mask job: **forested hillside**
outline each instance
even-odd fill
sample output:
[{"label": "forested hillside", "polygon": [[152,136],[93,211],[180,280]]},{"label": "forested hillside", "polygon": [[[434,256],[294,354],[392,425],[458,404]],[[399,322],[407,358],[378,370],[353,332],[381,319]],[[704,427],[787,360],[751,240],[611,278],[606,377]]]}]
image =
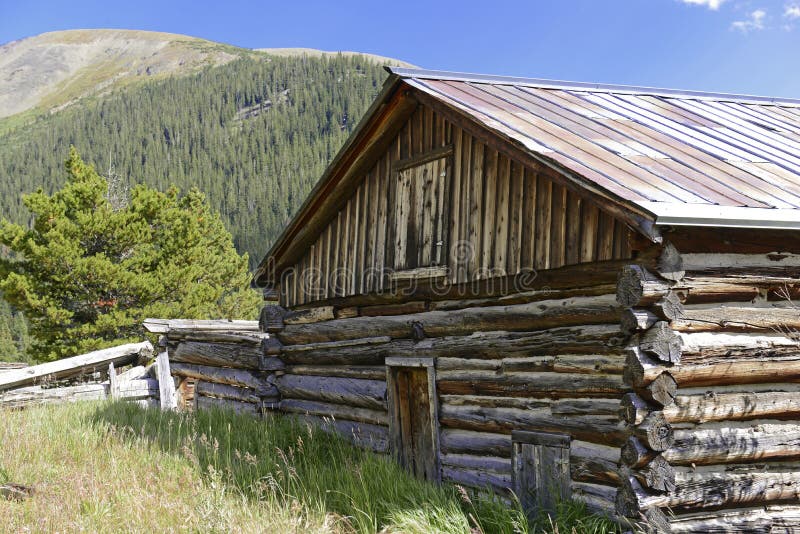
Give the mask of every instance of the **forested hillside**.
[{"label": "forested hillside", "polygon": [[[164,79],[122,89],[108,96],[86,99],[59,112],[43,114],[26,125],[10,127],[11,122],[0,121],[0,216],[25,224],[21,195],[41,187],[48,192],[62,186],[66,176],[63,165],[71,144],[104,175],[126,187],[141,182],[164,190],[173,184],[183,190],[196,186],[207,194],[212,207],[220,211],[239,251],[249,253],[251,266],[258,262],[350,133],[379,90],[386,75],[381,66],[361,56],[284,57],[248,53],[238,60],[187,76]],[[7,309],[0,309],[0,321],[14,322]],[[20,338],[24,333],[14,330],[11,337]]]},{"label": "forested hillside", "polygon": [[103,174],[118,176],[124,184],[145,183],[163,190],[173,184],[184,190],[194,185],[207,194],[213,208],[220,210],[240,252],[249,252],[252,262],[257,262],[318,178],[380,88],[385,74],[379,65],[358,57],[284,58],[266,56],[262,59],[245,58],[189,76],[167,79],[72,107],[0,136],[0,214],[18,222],[23,215],[21,194],[42,187],[49,192],[64,181],[63,163],[71,144],[89,161]]}]

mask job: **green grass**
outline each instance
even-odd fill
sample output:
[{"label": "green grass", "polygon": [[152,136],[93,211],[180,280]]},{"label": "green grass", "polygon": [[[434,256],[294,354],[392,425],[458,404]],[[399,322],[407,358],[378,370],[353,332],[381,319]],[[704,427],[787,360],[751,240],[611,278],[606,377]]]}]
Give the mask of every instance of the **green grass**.
[{"label": "green grass", "polygon": [[614,525],[571,502],[561,506],[556,522],[543,518],[530,525],[519,508],[488,494],[477,494],[449,485],[438,486],[411,478],[388,458],[352,447],[346,441],[287,417],[277,416],[261,421],[217,411],[188,414],[167,414],[122,403],[88,403],[0,413],[0,479],[34,486],[37,494],[22,503],[0,503],[0,523],[10,531],[109,532],[171,531],[176,532],[241,532],[476,533],[553,532],[600,533],[617,531]]}]

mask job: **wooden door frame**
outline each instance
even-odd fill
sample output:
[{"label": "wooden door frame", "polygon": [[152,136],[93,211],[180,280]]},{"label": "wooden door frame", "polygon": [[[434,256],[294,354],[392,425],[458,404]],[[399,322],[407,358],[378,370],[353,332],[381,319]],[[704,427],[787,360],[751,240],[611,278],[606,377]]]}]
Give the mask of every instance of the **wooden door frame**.
[{"label": "wooden door frame", "polygon": [[436,394],[435,377],[435,358],[391,357],[386,357],[385,361],[387,384],[387,396],[389,416],[389,443],[392,454],[396,456],[402,448],[402,440],[399,426],[396,422],[397,401],[395,397],[396,385],[393,370],[399,368],[425,368],[427,372],[431,427],[430,429],[434,453],[434,464],[435,482],[441,482],[441,469],[439,432],[438,399]]}]

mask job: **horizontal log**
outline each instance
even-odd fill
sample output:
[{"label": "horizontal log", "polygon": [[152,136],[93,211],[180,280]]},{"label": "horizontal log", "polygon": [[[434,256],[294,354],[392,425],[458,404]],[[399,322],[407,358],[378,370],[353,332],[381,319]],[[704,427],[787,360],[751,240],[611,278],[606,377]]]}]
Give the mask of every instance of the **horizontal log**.
[{"label": "horizontal log", "polygon": [[511,488],[511,475],[482,469],[471,469],[447,466],[443,466],[441,470],[443,481],[449,482],[477,489],[487,489],[503,493]]},{"label": "horizontal log", "polygon": [[[303,344],[299,345],[285,345],[282,351],[281,358],[286,364],[347,365],[379,365],[383,364],[385,357],[392,354],[391,338],[387,336],[369,337],[353,340]],[[407,350],[411,350],[410,342],[408,344]]]},{"label": "horizontal log", "polygon": [[141,354],[152,354],[153,348],[149,341],[139,343],[132,343],[104,349],[73,357],[5,372],[0,375],[0,391],[24,386],[44,383],[51,380],[76,376],[95,371],[107,371],[109,364],[113,363],[117,368],[137,361]]},{"label": "horizontal log", "polygon": [[298,364],[286,366],[284,370],[286,374],[322,376],[363,379],[372,380],[386,380],[386,367],[381,365],[373,366],[339,365],[310,365]]},{"label": "horizontal log", "polygon": [[0,391],[0,408],[17,409],[40,404],[54,404],[87,400],[96,400],[105,399],[108,394],[108,386],[103,384],[84,384],[84,385],[56,388],[43,388],[39,386],[33,386],[6,391]]},{"label": "horizontal log", "polygon": [[456,467],[467,469],[486,470],[501,474],[506,474],[510,476],[512,471],[512,463],[511,458],[458,453],[445,454],[440,455],[441,466]]},{"label": "horizontal log", "polygon": [[506,397],[479,395],[455,395],[439,394],[440,405],[488,407],[502,407],[532,410],[551,407],[553,401],[550,399],[546,399],[522,397]]},{"label": "horizontal log", "polygon": [[441,428],[440,433],[440,449],[443,454],[471,454],[511,458],[512,449],[511,434],[504,434],[446,428]]},{"label": "horizontal log", "polygon": [[705,534],[711,532],[736,532],[756,534],[770,534],[780,532],[790,532],[795,529],[800,522],[800,505],[773,505],[764,507],[698,512],[671,517],[670,526],[672,534]]},{"label": "horizontal log", "polygon": [[258,321],[234,320],[212,320],[162,319],[148,318],[143,322],[143,326],[151,333],[163,334],[167,334],[174,330],[211,331],[244,331],[259,332]]},{"label": "horizontal log", "polygon": [[615,511],[615,499],[617,487],[608,485],[573,481],[571,484],[571,498],[576,501],[584,503],[591,512],[609,516],[613,516]]},{"label": "horizontal log", "polygon": [[765,419],[792,420],[800,418],[800,391],[773,391],[722,393],[712,391],[702,395],[678,395],[675,399],[675,403],[671,406],[664,408],[663,413],[667,420],[672,423],[680,423],[687,422],[700,423],[718,421]]},{"label": "horizontal log", "polygon": [[[540,290],[520,291],[514,291],[508,294],[490,297],[473,297],[468,294],[464,294],[464,298],[457,298],[445,300],[434,300],[429,303],[430,310],[456,310],[473,307],[483,307],[529,303],[543,300],[562,299],[580,296],[592,296],[614,294],[616,290],[616,284],[608,282],[590,286],[555,289],[553,288]],[[608,273],[607,279],[616,278],[615,274]]]},{"label": "horizontal log", "polygon": [[176,349],[170,352],[170,360],[175,362],[258,370],[264,355],[260,347],[249,346],[235,343],[214,343],[186,341],[178,344]]},{"label": "horizontal log", "polygon": [[313,424],[325,432],[334,432],[341,436],[355,445],[371,450],[377,453],[386,453],[389,449],[389,429],[385,426],[355,422],[344,420],[336,420],[308,415],[298,416],[305,422]]},{"label": "horizontal log", "polygon": [[230,369],[175,362],[171,362],[170,368],[172,375],[191,378],[204,381],[254,389],[259,396],[272,396],[277,394],[277,388],[268,382],[265,376],[259,372],[241,369]]},{"label": "horizontal log", "polygon": [[319,306],[298,310],[288,311],[284,317],[283,315],[283,322],[285,325],[298,324],[306,324],[319,322],[334,319],[334,310],[333,306]]},{"label": "horizontal log", "polygon": [[671,325],[674,330],[682,332],[755,332],[773,333],[777,331],[787,331],[800,329],[800,314],[797,309],[789,305],[780,307],[776,306],[765,307],[741,306],[713,306],[693,307],[685,309],[682,317]]},{"label": "horizontal log", "polygon": [[180,329],[171,329],[166,335],[170,342],[190,341],[215,343],[216,342],[223,343],[242,344],[257,347],[272,339],[270,334],[252,331],[206,330]]},{"label": "horizontal log", "polygon": [[213,383],[202,381],[198,381],[195,386],[195,394],[210,397],[224,398],[257,404],[261,402],[261,398],[254,389],[238,387],[226,384]]},{"label": "horizontal log", "polygon": [[758,503],[790,501],[796,502],[800,480],[800,471],[769,471],[757,470],[748,472],[699,472],[677,473],[675,490],[667,494],[659,494],[647,493],[635,479],[629,478],[623,481],[622,491],[623,495],[621,510],[629,518],[649,508],[669,508],[673,510],[698,510],[752,505]]},{"label": "horizontal log", "polygon": [[424,312],[428,310],[428,303],[424,301],[411,301],[411,302],[365,306],[360,308],[360,315],[367,317],[388,316],[393,315],[414,314]]},{"label": "horizontal log", "polygon": [[262,409],[260,404],[255,404],[248,402],[243,402],[227,398],[220,398],[204,396],[195,392],[195,405],[197,410],[228,410],[241,415],[247,415],[255,417],[260,417],[262,413]]},{"label": "horizontal log", "polygon": [[622,395],[630,389],[625,385],[620,375],[552,373],[548,372],[536,373],[495,373],[487,371],[442,371],[437,373],[437,389],[440,394],[515,396],[523,396],[553,398],[559,398],[580,396],[587,397],[604,397]]},{"label": "horizontal log", "polygon": [[[341,365],[381,365],[386,357],[427,357],[469,359],[508,359],[507,365],[537,366],[536,358],[542,357],[541,368],[563,369],[579,367],[583,373],[594,367],[618,373],[623,364],[622,359],[624,337],[614,324],[548,329],[536,332],[509,332],[505,331],[479,332],[470,335],[427,338],[418,343],[405,339],[393,340],[386,336],[353,340],[285,346],[281,354],[281,359],[288,364]],[[536,353],[534,360],[518,361],[513,358],[528,358]],[[562,355],[557,359],[544,357],[549,355]],[[577,356],[589,356],[583,360]]]},{"label": "horizontal log", "polygon": [[[774,382],[787,382],[800,379],[800,355],[796,347],[792,348],[786,344],[776,348],[751,349],[744,356],[731,347],[728,358],[713,354],[711,349],[704,363],[687,363],[685,351],[681,365],[669,367],[669,372],[680,388],[708,386],[719,386],[735,384],[754,384]],[[630,350],[626,360],[625,379],[626,383],[636,388],[645,388],[668,368],[635,350]],[[725,345],[719,345],[712,350],[717,353],[724,349]],[[699,357],[692,360],[698,361]]]},{"label": "horizontal log", "polygon": [[664,457],[672,465],[692,465],[741,463],[768,460],[791,460],[800,459],[800,425],[789,423],[765,423],[739,428],[706,428],[680,429],[674,431],[675,440],[671,447],[662,453]]},{"label": "horizontal log", "polygon": [[122,399],[131,400],[138,399],[159,398],[159,381],[148,378],[145,379],[125,380],[117,382],[117,397]]},{"label": "horizontal log", "polygon": [[328,402],[377,410],[387,410],[387,388],[385,380],[370,380],[347,378],[298,375],[285,374],[277,378],[275,382],[282,398],[302,399]]},{"label": "horizontal log", "polygon": [[489,370],[507,372],[513,371],[530,372],[543,372],[548,371],[566,373],[584,373],[591,374],[598,373],[620,374],[624,371],[625,357],[621,354],[596,355],[580,354],[562,354],[560,355],[540,355],[525,357],[512,357],[500,359],[486,359],[451,357],[438,357],[436,363],[437,370],[446,371]]},{"label": "horizontal log", "polygon": [[580,325],[618,323],[621,309],[615,302],[613,295],[603,295],[502,306],[468,308],[454,311],[432,311],[408,315],[338,319],[321,323],[302,325],[288,325],[277,335],[284,344],[310,343],[363,338],[377,334],[397,338],[409,338],[413,336],[412,323],[418,322],[423,325],[426,336],[433,337],[469,334],[476,331],[494,331],[498,330],[521,331]]},{"label": "horizontal log", "polygon": [[284,412],[318,416],[343,420],[361,422],[370,424],[388,426],[388,415],[386,411],[368,409],[349,406],[338,404],[314,401],[291,399],[284,399],[280,401],[279,409]]},{"label": "horizontal log", "polygon": [[472,430],[486,432],[510,434],[512,430],[525,430],[566,433],[579,440],[596,442],[607,445],[620,446],[627,435],[626,427],[616,418],[597,416],[586,416],[564,417],[551,415],[547,409],[533,410],[524,410],[512,408],[491,408],[464,406],[453,406],[441,405],[440,410],[440,425],[451,429]]}]

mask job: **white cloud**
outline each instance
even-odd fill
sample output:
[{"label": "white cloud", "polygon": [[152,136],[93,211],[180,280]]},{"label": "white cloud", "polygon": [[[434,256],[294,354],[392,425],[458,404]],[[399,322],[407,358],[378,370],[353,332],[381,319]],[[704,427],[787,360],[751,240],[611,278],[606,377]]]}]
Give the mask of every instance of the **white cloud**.
[{"label": "white cloud", "polygon": [[680,0],[687,4],[691,4],[696,5],[705,6],[712,10],[718,10],[723,3],[728,0]]},{"label": "white cloud", "polygon": [[786,5],[783,16],[789,20],[793,20],[800,19],[800,4],[795,4],[791,5]]},{"label": "white cloud", "polygon": [[731,29],[739,31],[743,33],[748,33],[752,31],[763,30],[765,26],[766,11],[762,9],[757,9],[749,14],[747,19],[733,22],[731,25]]}]

